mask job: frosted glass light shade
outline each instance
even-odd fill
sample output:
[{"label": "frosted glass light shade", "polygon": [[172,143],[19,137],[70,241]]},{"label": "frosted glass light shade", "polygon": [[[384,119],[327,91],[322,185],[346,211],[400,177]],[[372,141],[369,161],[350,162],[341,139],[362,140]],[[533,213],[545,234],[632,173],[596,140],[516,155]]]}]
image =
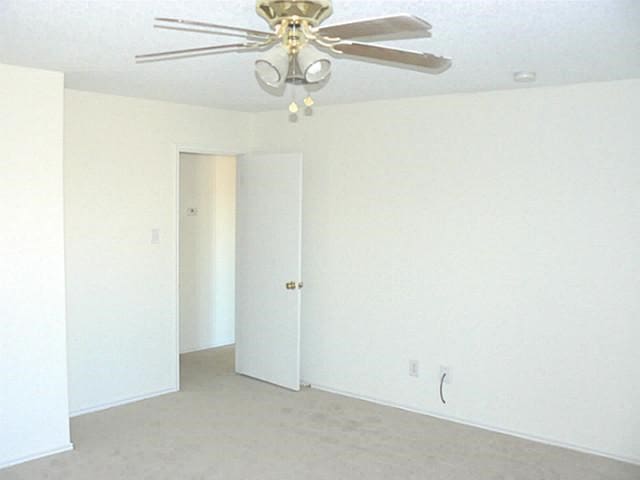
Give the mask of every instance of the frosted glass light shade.
[{"label": "frosted glass light shade", "polygon": [[311,83],[317,83],[322,81],[330,74],[331,66],[331,60],[310,44],[306,44],[298,53],[298,63],[303,74],[306,82]]},{"label": "frosted glass light shade", "polygon": [[256,72],[261,81],[271,87],[279,87],[284,83],[289,69],[289,56],[287,51],[278,45],[267,52],[263,58],[256,60],[255,65]]}]

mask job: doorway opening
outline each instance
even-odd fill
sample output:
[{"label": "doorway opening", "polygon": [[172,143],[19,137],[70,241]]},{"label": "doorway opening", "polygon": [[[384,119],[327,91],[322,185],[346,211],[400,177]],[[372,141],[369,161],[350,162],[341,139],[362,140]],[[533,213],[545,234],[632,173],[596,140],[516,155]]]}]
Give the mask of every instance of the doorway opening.
[{"label": "doorway opening", "polygon": [[181,389],[181,372],[188,373],[182,368],[186,363],[201,364],[209,354],[220,364],[220,349],[226,349],[223,362],[227,364],[226,372],[232,372],[268,382],[295,391],[300,390],[300,330],[302,274],[302,153],[256,154],[225,154],[177,147],[176,175],[177,179],[176,223],[178,232],[177,275],[176,355],[178,368],[176,374],[177,391]]},{"label": "doorway opening", "polygon": [[179,367],[180,385],[185,380],[183,367],[185,355],[213,349],[209,355],[218,360],[230,361],[234,358],[233,348],[235,341],[235,268],[236,246],[235,240],[236,206],[236,157],[231,155],[179,152],[178,165],[178,336]]}]

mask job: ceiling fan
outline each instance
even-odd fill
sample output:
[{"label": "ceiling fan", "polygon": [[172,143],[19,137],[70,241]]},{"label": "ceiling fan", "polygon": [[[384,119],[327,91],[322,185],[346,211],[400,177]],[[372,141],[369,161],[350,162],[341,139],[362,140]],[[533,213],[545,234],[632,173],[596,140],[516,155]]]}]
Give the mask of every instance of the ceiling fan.
[{"label": "ceiling fan", "polygon": [[139,55],[135,57],[138,63],[167,60],[222,53],[246,51],[265,51],[265,55],[254,62],[258,78],[269,87],[278,88],[285,83],[300,84],[316,84],[326,80],[331,72],[331,58],[326,52],[339,56],[344,55],[357,59],[366,60],[403,68],[409,68],[431,74],[440,74],[451,66],[451,59],[427,53],[393,48],[363,42],[388,39],[430,37],[431,24],[415,16],[404,14],[362,20],[326,26],[319,25],[332,14],[332,0],[257,0],[256,12],[269,23],[272,31],[264,31],[217,24],[200,21],[171,18],[156,18],[155,28],[243,38],[240,42]]}]

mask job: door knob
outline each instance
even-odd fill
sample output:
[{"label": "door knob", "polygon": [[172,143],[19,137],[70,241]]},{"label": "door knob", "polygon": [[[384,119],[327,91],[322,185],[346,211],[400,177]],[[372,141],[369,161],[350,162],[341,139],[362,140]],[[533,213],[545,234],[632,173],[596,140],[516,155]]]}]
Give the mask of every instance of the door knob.
[{"label": "door knob", "polygon": [[295,290],[297,285],[295,281],[291,281],[286,283],[286,289],[291,290]]}]

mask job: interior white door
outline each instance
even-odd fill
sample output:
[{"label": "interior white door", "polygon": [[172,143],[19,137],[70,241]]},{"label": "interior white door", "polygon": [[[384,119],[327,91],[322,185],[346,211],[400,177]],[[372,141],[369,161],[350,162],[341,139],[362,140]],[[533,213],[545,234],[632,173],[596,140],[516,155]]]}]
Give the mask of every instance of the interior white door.
[{"label": "interior white door", "polygon": [[252,154],[239,157],[237,162],[236,287],[236,372],[294,390],[299,390],[300,368],[301,258],[302,162],[302,154]]}]

